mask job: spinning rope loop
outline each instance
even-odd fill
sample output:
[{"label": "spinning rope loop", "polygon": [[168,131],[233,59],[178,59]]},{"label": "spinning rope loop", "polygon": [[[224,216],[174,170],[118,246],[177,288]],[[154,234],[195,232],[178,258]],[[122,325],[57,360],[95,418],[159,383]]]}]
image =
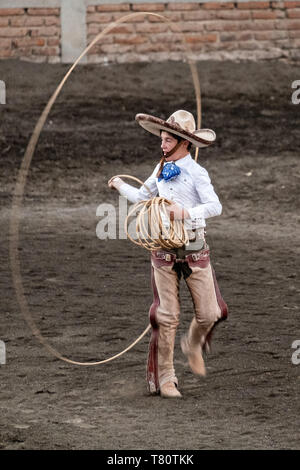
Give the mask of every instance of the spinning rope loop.
[{"label": "spinning rope loop", "polygon": [[[38,120],[28,144],[25,152],[17,178],[13,198],[10,222],[9,248],[12,277],[17,299],[22,313],[28,325],[33,333],[45,348],[53,355],[61,360],[72,364],[81,365],[99,365],[113,360],[119,357],[136,345],[146,334],[152,326],[149,324],[142,334],[130,345],[121,352],[105,360],[93,362],[82,362],[74,361],[63,356],[54,348],[48,343],[39,330],[32,317],[25,294],[22,279],[19,255],[19,223],[21,216],[22,203],[26,184],[27,176],[34,153],[42,130],[49,114],[55,102],[65,83],[74,69],[80,61],[96,43],[119,24],[125,22],[129,19],[135,18],[141,16],[151,16],[156,17],[172,25],[182,36],[182,42],[186,49],[186,53],[191,52],[191,49],[185,41],[184,35],[180,27],[169,19],[160,14],[149,12],[137,12],[123,16],[103,29],[93,40],[80,55],[73,64],[65,75],[49,100]],[[201,106],[200,85],[196,65],[187,55],[187,60],[189,64],[191,72],[196,95],[197,109],[197,127],[201,129]],[[159,201],[149,203],[150,206],[145,205],[142,214],[147,210],[147,213],[155,214],[150,216],[160,224],[157,211],[155,207],[157,205],[164,212],[167,201],[160,197]],[[150,241],[146,241],[145,235],[147,235],[143,220],[140,216],[137,221],[138,228],[142,227],[143,238],[140,239],[140,243],[148,249],[152,250],[156,241],[150,238]],[[177,235],[179,242],[185,240],[185,236],[175,222],[172,226],[171,233],[171,239],[175,240]],[[161,237],[159,242],[168,246],[170,242]],[[195,154],[195,161],[198,157],[198,147]]]}]

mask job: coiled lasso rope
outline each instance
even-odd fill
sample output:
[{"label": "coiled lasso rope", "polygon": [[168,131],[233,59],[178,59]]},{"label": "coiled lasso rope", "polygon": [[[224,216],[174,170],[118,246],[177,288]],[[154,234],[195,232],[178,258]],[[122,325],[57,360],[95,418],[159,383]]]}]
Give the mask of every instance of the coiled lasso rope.
[{"label": "coiled lasso rope", "polygon": [[[176,249],[189,244],[189,237],[183,220],[175,219],[171,219],[166,207],[173,203],[164,197],[155,197],[151,198],[151,193],[147,185],[137,178],[126,174],[124,175],[116,175],[109,180],[112,181],[116,178],[128,178],[136,181],[146,188],[150,196],[150,199],[140,201],[133,205],[125,219],[124,228],[128,238],[134,243],[150,251],[156,250],[160,248],[165,249]],[[137,212],[135,228],[137,239],[132,238],[128,231],[129,219]],[[168,227],[164,222],[165,219]]]}]

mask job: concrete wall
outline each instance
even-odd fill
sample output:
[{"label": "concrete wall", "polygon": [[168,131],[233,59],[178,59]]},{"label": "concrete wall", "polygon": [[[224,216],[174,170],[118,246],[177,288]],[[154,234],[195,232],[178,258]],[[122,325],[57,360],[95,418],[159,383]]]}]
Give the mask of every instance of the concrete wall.
[{"label": "concrete wall", "polygon": [[182,43],[182,36],[179,31],[183,32],[188,46],[196,60],[209,59],[250,59],[255,60],[277,58],[296,60],[300,58],[300,1],[251,1],[241,0],[237,2],[212,0],[196,1],[127,0],[0,0],[0,58],[17,58],[40,62],[73,62],[96,35],[112,22],[125,15],[135,12],[151,12],[160,14],[172,20],[172,25],[154,16],[141,15],[118,25],[94,47],[82,61],[93,63],[175,60],[181,60],[185,54],[185,48]]}]

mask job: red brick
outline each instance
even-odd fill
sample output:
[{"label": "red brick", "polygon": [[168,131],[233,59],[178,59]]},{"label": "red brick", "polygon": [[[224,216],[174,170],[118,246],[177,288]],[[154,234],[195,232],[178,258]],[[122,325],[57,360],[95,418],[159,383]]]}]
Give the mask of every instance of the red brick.
[{"label": "red brick", "polygon": [[282,1],[272,1],[271,4],[272,9],[283,9],[284,7],[284,2]]},{"label": "red brick", "polygon": [[40,26],[44,25],[45,17],[31,17],[26,15],[23,16],[11,17],[10,22],[11,26]]},{"label": "red brick", "polygon": [[28,8],[27,13],[29,15],[46,16],[50,16],[54,15],[55,16],[59,16],[60,14],[60,9],[58,8]]},{"label": "red brick", "polygon": [[206,49],[208,45],[217,44],[215,43],[209,43],[199,42],[196,42],[188,44],[188,51],[193,51],[197,52],[206,50]]},{"label": "red brick", "polygon": [[287,8],[300,8],[300,1],[285,1],[284,3],[284,7]]},{"label": "red brick", "polygon": [[125,11],[129,11],[130,9],[130,5],[129,3],[127,4],[106,4],[100,5],[96,7],[96,11],[100,12],[107,11],[118,11],[116,12]]},{"label": "red brick", "polygon": [[285,24],[286,24],[286,28],[289,30],[296,30],[300,29],[300,21],[294,20],[287,20]]},{"label": "red brick", "polygon": [[217,3],[214,2],[210,3],[205,3],[202,5],[201,5],[203,9],[211,10],[224,9],[234,9],[234,5],[233,1],[232,3]]},{"label": "red brick", "polygon": [[255,32],[254,37],[255,39],[259,41],[274,40],[279,39],[283,39],[287,37],[287,32],[285,31],[261,31],[259,32]]},{"label": "red brick", "polygon": [[187,49],[187,45],[180,43],[176,43],[170,42],[172,43],[168,44],[168,51],[178,51],[185,52],[185,56],[186,55]]},{"label": "red brick", "polygon": [[181,31],[186,32],[200,32],[204,30],[204,25],[200,22],[195,21],[195,22],[190,21],[188,22],[183,22],[180,26]]},{"label": "red brick", "polygon": [[99,24],[93,24],[93,23],[88,25],[88,36],[92,36],[90,35],[96,36],[102,29]]},{"label": "red brick", "polygon": [[146,44],[140,44],[135,47],[135,50],[138,52],[144,53],[159,52],[163,52],[167,50],[166,45],[159,43],[148,43]]},{"label": "red brick", "polygon": [[253,39],[253,34],[249,32],[240,32],[242,33],[238,33],[238,40],[241,41],[249,41]]},{"label": "red brick", "polygon": [[220,37],[221,42],[234,41],[238,40],[237,39],[237,37],[235,33],[222,33],[221,32]]},{"label": "red brick", "polygon": [[87,51],[87,55],[89,56],[90,55],[94,55],[100,53],[101,49],[98,44],[96,44]]},{"label": "red brick", "polygon": [[32,50],[32,54],[34,55],[53,56],[57,55],[59,54],[59,50],[57,48],[53,47],[33,47]]},{"label": "red brick", "polygon": [[0,17],[0,27],[7,26],[8,26],[9,20],[8,18],[4,17]]},{"label": "red brick", "polygon": [[116,35],[114,38],[114,43],[119,44],[123,44],[127,45],[132,44],[141,44],[147,42],[147,38],[144,37],[140,35]]},{"label": "red brick", "polygon": [[8,39],[4,38],[6,39],[1,39],[0,46],[0,50],[10,48],[12,45],[12,39]]},{"label": "red brick", "polygon": [[300,46],[300,39],[298,38],[299,39],[294,39],[290,41],[290,43],[293,49],[294,48],[299,48]]},{"label": "red brick", "polygon": [[217,41],[217,35],[215,34],[199,34],[197,35],[187,35],[185,38],[187,43],[208,42],[213,42]]},{"label": "red brick", "polygon": [[13,45],[12,49],[12,53],[13,57],[19,57],[20,55],[29,56],[31,55],[31,46],[25,46],[17,47]]},{"label": "red brick", "polygon": [[210,21],[208,22],[204,22],[203,24],[206,30],[209,31],[222,31],[224,26],[224,22],[220,21]]},{"label": "red brick", "polygon": [[11,57],[13,53],[11,49],[0,49],[0,57],[3,58]]},{"label": "red brick", "polygon": [[55,26],[60,26],[60,18],[52,16],[53,17],[49,16],[51,17],[46,17],[45,20],[45,25],[48,26],[57,25]]},{"label": "red brick", "polygon": [[221,28],[225,31],[236,31],[240,29],[240,23],[238,22],[229,22],[225,21],[224,23],[223,21],[223,28]]},{"label": "red brick", "polygon": [[130,45],[111,44],[106,44],[108,45],[101,45],[101,50],[105,53],[110,53],[121,54],[132,50],[132,46]]},{"label": "red brick", "polygon": [[250,32],[244,32],[240,33],[236,32],[238,33],[221,33],[220,35],[220,39],[222,42],[235,41],[251,41],[253,38],[253,34]]},{"label": "red brick", "polygon": [[233,11],[219,11],[216,13],[216,17],[221,19],[236,20],[243,20],[250,19],[251,17],[251,13],[247,11],[240,11],[237,10]]},{"label": "red brick", "polygon": [[58,34],[58,30],[55,26],[51,26],[45,27],[47,26],[44,26],[34,29],[31,30],[31,35],[32,37],[41,36],[55,36]]},{"label": "red brick", "polygon": [[151,42],[156,43],[158,42],[163,44],[167,44],[166,48],[167,47],[170,47],[168,43],[172,42],[177,43],[181,43],[183,42],[183,38],[182,34],[176,33],[160,33],[155,35],[151,38]]},{"label": "red brick", "polygon": [[47,41],[47,45],[50,46],[60,46],[60,39],[58,38],[48,38]]},{"label": "red brick", "polygon": [[92,13],[87,16],[87,24],[92,23],[107,23],[112,21],[112,16],[111,14],[101,13]]},{"label": "red brick", "polygon": [[256,30],[274,30],[275,28],[275,22],[272,20],[256,20],[252,22],[252,24],[251,29]]},{"label": "red brick", "polygon": [[[100,46],[102,44],[112,44],[113,42],[113,37],[112,35],[110,36],[105,36],[101,38],[100,42],[96,42],[95,46]],[[88,35],[87,40],[88,38],[88,44],[90,44],[95,37],[95,35]]]},{"label": "red brick", "polygon": [[88,6],[86,10],[87,15],[89,13],[94,13],[96,11],[96,7],[94,6]]},{"label": "red brick", "polygon": [[145,3],[143,4],[132,4],[132,10],[135,11],[156,12],[154,11],[164,11],[165,7],[165,5],[161,3],[162,4],[150,3]]},{"label": "red brick", "polygon": [[247,42],[238,43],[238,48],[242,50],[253,50],[257,49],[257,42],[255,41],[245,41]]},{"label": "red brick", "polygon": [[287,10],[287,17],[290,18],[300,18],[300,9],[291,9]]},{"label": "red brick", "polygon": [[[181,20],[182,16],[183,15],[179,12],[173,12],[167,11],[169,12],[165,12],[163,16],[172,21],[173,22],[177,22]],[[160,18],[155,16],[149,15],[147,15],[147,18],[149,22],[160,22],[163,20]],[[196,13],[195,11],[194,13]]]},{"label": "red brick", "polygon": [[285,18],[286,16],[286,12],[289,10],[285,10],[277,9],[276,11],[275,9],[276,17],[279,18]]},{"label": "red brick", "polygon": [[212,20],[216,19],[216,12],[214,11],[206,11],[201,10],[197,11],[183,12],[182,15],[183,20],[188,21],[195,21],[200,20],[198,21]]},{"label": "red brick", "polygon": [[252,11],[252,15],[253,19],[276,19],[277,17],[277,13],[273,11]]},{"label": "red brick", "polygon": [[297,31],[291,31],[287,32],[289,33],[289,37],[292,38],[300,38],[300,32],[299,30]]},{"label": "red brick", "polygon": [[155,23],[149,24],[150,23],[146,23],[142,24],[137,24],[136,26],[136,30],[137,32],[148,33],[160,33],[168,31],[169,27],[170,26],[166,23]]},{"label": "red brick", "polygon": [[20,8],[10,8],[6,9],[4,8],[0,8],[0,16],[11,16],[20,15],[24,15],[25,13],[24,9]]},{"label": "red brick", "polygon": [[5,27],[0,29],[0,37],[20,37],[24,36],[28,33],[28,29],[26,28],[21,28]]},{"label": "red brick", "polygon": [[135,26],[130,24],[118,24],[108,33],[111,34],[127,34],[134,33],[135,31]]},{"label": "red brick", "polygon": [[237,6],[240,9],[267,9],[270,7],[270,3],[269,2],[259,1],[256,2],[252,1],[253,2],[238,3]]},{"label": "red brick", "polygon": [[[151,17],[148,15],[144,15],[140,12],[135,12],[134,14],[127,19],[126,18],[126,23],[134,23],[141,22],[145,21],[146,16],[147,18]],[[114,13],[113,15],[113,19],[116,20],[117,20],[126,16],[127,16],[127,14],[121,13]],[[161,19],[158,20],[161,21]]]},{"label": "red brick", "polygon": [[43,38],[39,38],[25,37],[23,38],[19,38],[13,39],[12,43],[13,47],[18,47],[16,48],[27,46],[44,46],[45,44],[45,39]]},{"label": "red brick", "polygon": [[169,3],[168,4],[168,10],[198,10],[199,8],[199,3],[194,2],[190,3],[183,3],[171,2]]}]

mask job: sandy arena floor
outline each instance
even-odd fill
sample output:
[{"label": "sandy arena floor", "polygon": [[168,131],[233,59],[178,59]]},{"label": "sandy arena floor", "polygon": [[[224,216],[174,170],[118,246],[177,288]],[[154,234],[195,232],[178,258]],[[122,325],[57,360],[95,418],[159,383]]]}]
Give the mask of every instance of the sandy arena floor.
[{"label": "sandy arena floor", "polygon": [[[20,310],[13,285],[9,257],[9,228],[12,193],[24,152],[40,113],[68,67],[3,60],[0,65],[0,77],[7,85],[7,105],[1,105],[0,151],[1,253],[1,318],[0,339],[6,343],[7,362],[1,366],[0,449],[299,449],[300,367],[292,363],[292,341],[300,340],[298,264],[299,246],[299,176],[300,107],[291,103],[291,83],[299,77],[299,67],[277,62],[255,63],[200,63],[198,67],[202,88],[203,127],[212,127],[218,135],[214,147],[200,151],[199,163],[207,169],[223,206],[222,216],[207,221],[207,237],[220,288],[230,310],[228,319],[216,329],[212,353],[206,358],[207,378],[196,378],[190,371],[179,345],[180,336],[186,331],[193,314],[192,303],[185,284],[181,284],[182,311],[175,352],[175,366],[184,400],[172,401],[150,396],[146,390],[145,371],[149,335],[127,354],[108,364],[93,367],[71,365],[52,356],[33,335]],[[97,361],[113,355],[123,349],[146,328],[151,301],[149,253],[126,240],[98,240],[96,208],[104,201],[118,207],[117,193],[108,190],[106,182],[114,174],[127,173],[146,180],[159,158],[159,140],[142,130],[134,120],[135,113],[144,112],[166,118],[179,107],[196,113],[195,97],[188,66],[183,63],[101,66],[79,66],[71,77],[50,114],[29,170],[21,221],[19,252],[24,289],[31,313],[39,329],[52,346],[74,361]]]}]

